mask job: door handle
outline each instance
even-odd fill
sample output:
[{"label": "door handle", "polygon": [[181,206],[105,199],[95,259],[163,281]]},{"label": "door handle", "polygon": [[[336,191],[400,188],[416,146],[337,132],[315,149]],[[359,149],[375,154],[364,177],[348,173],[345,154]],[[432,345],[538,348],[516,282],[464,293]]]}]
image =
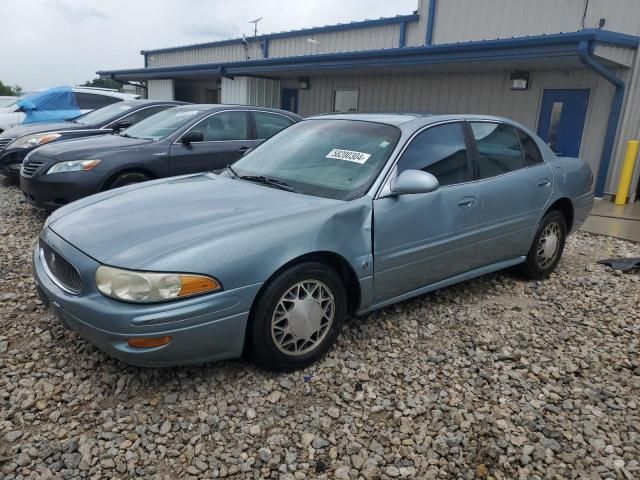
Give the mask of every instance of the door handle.
[{"label": "door handle", "polygon": [[539,181],[537,185],[540,187],[544,187],[552,185],[549,179],[543,179]]},{"label": "door handle", "polygon": [[475,197],[464,197],[458,201],[458,207],[463,208],[470,208],[474,207],[477,203],[477,201]]},{"label": "door handle", "polygon": [[244,147],[239,147],[241,148],[237,149],[237,152],[244,152],[250,149],[250,147],[246,147],[246,146]]}]

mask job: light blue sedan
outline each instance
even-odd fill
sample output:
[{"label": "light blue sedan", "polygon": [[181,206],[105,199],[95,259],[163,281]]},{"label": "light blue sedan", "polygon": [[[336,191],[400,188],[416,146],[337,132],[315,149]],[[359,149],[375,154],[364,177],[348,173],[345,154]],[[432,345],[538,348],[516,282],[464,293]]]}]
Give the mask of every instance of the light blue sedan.
[{"label": "light blue sedan", "polygon": [[49,217],[34,253],[34,275],[43,301],[53,309],[63,323],[109,354],[133,365],[162,366],[234,358],[247,351],[264,368],[281,371],[304,367],[320,358],[337,339],[346,316],[363,314],[421,294],[494,271],[517,265],[532,279],[548,277],[560,260],[567,235],[584,222],[593,203],[592,173],[587,163],[575,158],[559,158],[528,128],[504,118],[466,115],[370,114],[316,116],[287,128],[219,174],[208,173],[164,179],[105,192],[68,205]]}]

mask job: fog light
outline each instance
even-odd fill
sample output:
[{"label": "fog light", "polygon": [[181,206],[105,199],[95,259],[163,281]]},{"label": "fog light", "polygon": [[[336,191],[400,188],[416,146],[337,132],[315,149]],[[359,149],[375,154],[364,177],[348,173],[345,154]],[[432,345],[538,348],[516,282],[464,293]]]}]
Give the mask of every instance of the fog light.
[{"label": "fog light", "polygon": [[171,340],[171,336],[162,336],[164,337],[142,338],[132,338],[128,339],[128,345],[135,348],[150,348],[162,346],[168,344]]}]

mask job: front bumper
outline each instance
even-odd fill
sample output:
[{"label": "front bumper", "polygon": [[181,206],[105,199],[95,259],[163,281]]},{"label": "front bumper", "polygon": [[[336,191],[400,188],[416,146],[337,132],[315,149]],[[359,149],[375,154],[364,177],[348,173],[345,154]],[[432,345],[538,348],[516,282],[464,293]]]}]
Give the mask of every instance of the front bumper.
[{"label": "front bumper", "polygon": [[50,175],[43,174],[51,165],[46,165],[32,177],[26,177],[20,174],[20,187],[26,199],[36,207],[52,210],[84,197],[101,192],[103,177],[92,172],[69,172]]},{"label": "front bumper", "polygon": [[[49,306],[65,326],[77,332],[101,350],[127,363],[140,366],[171,366],[221,360],[241,356],[244,345],[245,331],[251,305],[261,285],[256,285],[178,301],[147,305],[122,302],[105,297],[95,287],[95,271],[100,264],[77,249],[46,227],[41,238],[77,268],[83,281],[80,293],[76,295],[68,293],[57,285],[49,276],[40,260],[39,247],[34,251],[33,260],[34,278],[43,303]],[[135,348],[128,345],[127,340],[131,338],[144,338],[168,336],[172,339],[167,345],[151,348]]]},{"label": "front bumper", "polygon": [[5,149],[0,154],[0,174],[1,174],[13,180],[18,180],[20,176],[20,170],[25,157],[33,149]]}]

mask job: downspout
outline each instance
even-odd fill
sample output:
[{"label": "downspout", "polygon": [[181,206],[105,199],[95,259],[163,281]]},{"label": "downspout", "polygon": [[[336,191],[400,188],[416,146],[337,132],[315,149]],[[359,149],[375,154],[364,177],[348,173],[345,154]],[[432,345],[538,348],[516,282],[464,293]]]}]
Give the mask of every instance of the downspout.
[{"label": "downspout", "polygon": [[404,21],[400,23],[399,38],[399,48],[404,48],[406,45],[406,22]]},{"label": "downspout", "polygon": [[436,0],[429,0],[429,5],[426,29],[425,45],[433,45],[433,34],[435,22]]},{"label": "downspout", "polygon": [[625,90],[625,83],[612,72],[596,61],[591,55],[591,42],[584,40],[579,43],[578,50],[578,56],[581,62],[589,69],[594,71],[615,86],[615,92],[612,101],[602,150],[600,163],[596,179],[595,192],[595,197],[602,197],[604,193],[605,184],[611,160],[616,133],[622,108]]}]

